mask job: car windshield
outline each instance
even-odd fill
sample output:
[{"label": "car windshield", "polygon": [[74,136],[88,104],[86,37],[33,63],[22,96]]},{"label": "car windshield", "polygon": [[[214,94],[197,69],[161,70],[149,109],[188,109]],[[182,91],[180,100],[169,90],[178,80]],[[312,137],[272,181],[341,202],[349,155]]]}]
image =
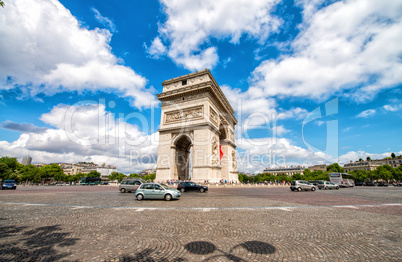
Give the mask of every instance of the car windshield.
[{"label": "car windshield", "polygon": [[161,184],[162,187],[166,189],[171,189],[171,188],[164,184]]},{"label": "car windshield", "polygon": [[5,180],[4,183],[15,183],[15,181],[13,180]]}]

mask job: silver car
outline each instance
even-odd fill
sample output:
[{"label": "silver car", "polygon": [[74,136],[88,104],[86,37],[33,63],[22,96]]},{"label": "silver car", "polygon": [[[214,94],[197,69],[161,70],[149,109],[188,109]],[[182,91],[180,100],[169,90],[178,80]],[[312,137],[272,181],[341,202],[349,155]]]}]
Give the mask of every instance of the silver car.
[{"label": "silver car", "polygon": [[310,191],[308,190],[315,191],[317,189],[314,185],[309,183],[308,181],[298,180],[293,180],[291,183],[290,189],[293,191],[303,191],[301,190]]},{"label": "silver car", "polygon": [[323,184],[320,184],[318,185],[319,189],[326,189],[324,190],[330,189],[334,189],[338,190],[339,188],[339,186],[333,183],[326,181],[325,180]]},{"label": "silver car", "polygon": [[144,183],[137,189],[135,195],[136,199],[140,201],[144,199],[164,199],[167,201],[169,201],[173,199],[178,199],[181,195],[180,191],[176,189],[169,188],[168,186],[164,184],[152,183]]},{"label": "silver car", "polygon": [[144,183],[145,182],[141,179],[136,178],[134,179],[126,179],[122,180],[120,185],[119,186],[119,190],[121,193],[130,192],[136,192],[137,188],[139,188],[140,185]]}]

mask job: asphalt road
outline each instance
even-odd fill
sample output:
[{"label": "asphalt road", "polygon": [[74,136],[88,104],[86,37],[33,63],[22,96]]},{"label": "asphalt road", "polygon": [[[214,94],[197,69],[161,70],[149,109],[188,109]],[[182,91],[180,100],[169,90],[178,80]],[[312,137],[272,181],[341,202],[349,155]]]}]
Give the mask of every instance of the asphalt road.
[{"label": "asphalt road", "polygon": [[401,227],[402,223],[402,188],[371,188],[367,187],[311,192],[291,192],[288,187],[272,188],[251,186],[235,187],[221,187],[211,186],[208,193],[183,193],[181,199],[174,201],[152,200],[136,201],[132,193],[121,194],[115,186],[53,186],[43,187],[29,186],[7,191],[0,191],[0,261],[401,261],[402,255]]}]

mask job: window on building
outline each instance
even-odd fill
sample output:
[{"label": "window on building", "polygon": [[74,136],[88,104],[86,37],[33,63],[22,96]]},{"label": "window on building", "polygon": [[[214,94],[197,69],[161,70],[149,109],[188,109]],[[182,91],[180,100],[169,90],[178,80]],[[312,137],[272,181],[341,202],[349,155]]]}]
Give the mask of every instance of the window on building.
[{"label": "window on building", "polygon": [[187,80],[183,80],[182,82],[182,86],[187,85]]}]

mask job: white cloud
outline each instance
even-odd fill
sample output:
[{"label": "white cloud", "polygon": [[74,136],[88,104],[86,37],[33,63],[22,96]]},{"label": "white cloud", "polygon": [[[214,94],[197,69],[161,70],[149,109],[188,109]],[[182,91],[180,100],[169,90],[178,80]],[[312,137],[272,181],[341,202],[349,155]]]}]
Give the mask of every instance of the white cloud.
[{"label": "white cloud", "polygon": [[383,106],[384,110],[388,111],[395,112],[401,109],[402,107],[402,105],[400,104],[398,105],[385,105]]},{"label": "white cloud", "polygon": [[300,165],[301,162],[306,166],[318,163],[327,162],[323,159],[329,159],[329,157],[320,152],[316,153],[293,144],[291,140],[284,138],[266,137],[268,138],[250,139],[241,139],[236,142],[241,152],[238,155],[237,159],[238,165],[238,170],[252,173],[257,172],[261,172],[266,168],[272,166],[279,166]]},{"label": "white cloud", "polygon": [[376,110],[374,109],[369,109],[364,111],[363,111],[356,116],[357,117],[366,118],[375,114],[376,112]]},{"label": "white cloud", "polygon": [[159,37],[156,37],[153,41],[150,47],[148,48],[144,42],[144,45],[148,54],[150,54],[151,57],[156,59],[166,54],[166,48]]},{"label": "white cloud", "polygon": [[[185,0],[181,1],[169,0],[161,0],[165,12],[167,16],[167,21],[159,27],[160,37],[164,40],[168,47],[168,56],[176,63],[190,70],[200,70],[206,68],[212,68],[218,61],[217,49],[209,44],[210,38],[223,39],[229,38],[231,43],[235,44],[239,43],[241,35],[245,35],[257,39],[261,44],[265,41],[271,33],[276,31],[281,23],[279,19],[270,15],[272,9],[279,0],[261,0],[257,1],[239,0],[222,0],[218,1],[210,0],[199,1],[195,0]],[[158,50],[158,42],[153,41],[150,49],[154,50]],[[210,46],[205,48],[202,45]]]},{"label": "white cloud", "polygon": [[[402,54],[402,35],[399,31],[402,27],[402,5],[401,1],[352,0],[333,3],[317,11],[322,1],[314,1],[304,6],[304,22],[300,25],[301,31],[297,38],[291,45],[293,55],[284,55],[275,60],[265,60],[254,71],[252,77],[252,86],[261,89],[265,96],[308,97],[315,99],[325,99],[337,92],[352,89],[351,95],[356,100],[362,101],[372,98],[381,89],[393,87],[402,82],[402,65],[399,58]],[[298,1],[306,4],[310,1]],[[357,86],[363,86],[359,89],[353,89]]]},{"label": "white cloud", "polygon": [[114,25],[113,21],[106,17],[102,16],[100,12],[95,8],[90,9],[94,12],[95,16],[95,17],[98,21],[99,22],[107,28],[113,33],[117,31],[115,24]]},{"label": "white cloud", "polygon": [[[119,169],[119,171],[130,172],[138,171],[147,168],[154,168],[156,164],[158,137],[158,132],[149,135],[144,132],[137,126],[129,124],[122,119],[115,119],[112,113],[105,111],[105,105],[91,105],[86,104],[69,106],[65,105],[56,106],[48,113],[42,115],[41,120],[45,123],[53,127],[45,129],[34,128],[30,125],[26,133],[21,134],[18,140],[11,143],[4,141],[0,141],[0,150],[3,154],[20,158],[27,154],[31,155],[35,163],[42,162],[46,163],[57,162],[79,162],[90,157],[94,163],[106,163],[116,165]],[[42,132],[30,132],[38,129]],[[27,125],[21,125],[27,129]]]},{"label": "white cloud", "polygon": [[[371,153],[360,150],[358,151],[350,151],[345,154],[340,156],[339,159],[339,163],[342,164],[350,163],[350,161],[355,162],[353,161],[358,161],[360,158],[364,160],[366,160],[368,156],[369,157],[373,160],[376,159],[382,159],[386,157],[390,157],[392,152],[376,153]],[[397,155],[402,155],[402,151],[398,151],[400,152],[393,152]]]},{"label": "white cloud", "polygon": [[0,37],[2,45],[0,52],[0,89],[10,89],[16,86],[20,87],[25,95],[35,96],[40,93],[50,95],[65,91],[80,91],[85,90],[115,92],[125,97],[134,98],[133,105],[139,107],[150,107],[150,102],[155,101],[153,91],[145,89],[146,79],[134,72],[131,68],[121,65],[119,59],[113,55],[109,44],[112,36],[108,30],[100,29],[89,30],[81,27],[76,18],[62,5],[56,0],[39,0],[34,2],[27,0],[16,0],[8,3],[6,12],[0,12],[0,20],[3,21],[0,30]]}]

